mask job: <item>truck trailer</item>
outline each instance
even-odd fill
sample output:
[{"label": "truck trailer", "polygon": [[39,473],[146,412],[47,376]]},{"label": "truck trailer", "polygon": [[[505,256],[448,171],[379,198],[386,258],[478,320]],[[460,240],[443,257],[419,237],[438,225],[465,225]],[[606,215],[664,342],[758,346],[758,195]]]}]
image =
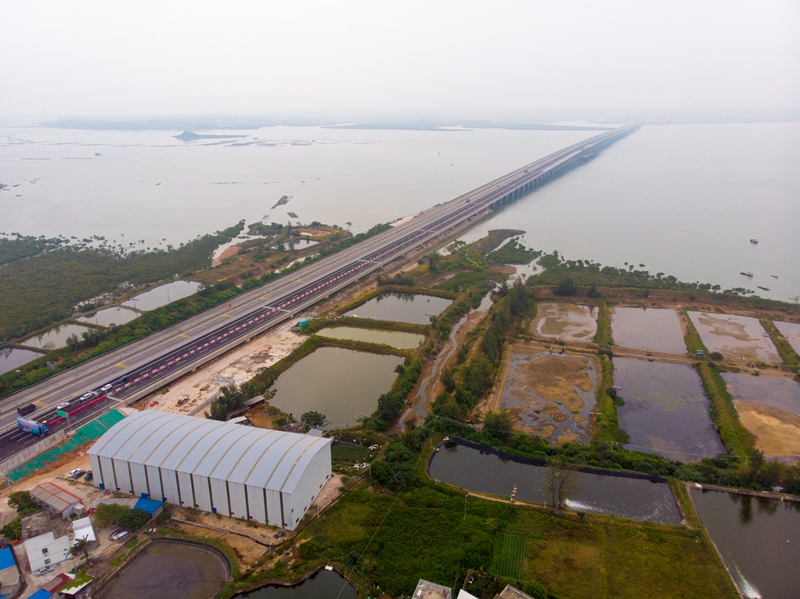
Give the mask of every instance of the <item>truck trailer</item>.
[{"label": "truck trailer", "polygon": [[17,422],[20,429],[25,432],[38,436],[45,436],[49,435],[49,430],[46,425],[32,420],[29,420],[18,417]]}]

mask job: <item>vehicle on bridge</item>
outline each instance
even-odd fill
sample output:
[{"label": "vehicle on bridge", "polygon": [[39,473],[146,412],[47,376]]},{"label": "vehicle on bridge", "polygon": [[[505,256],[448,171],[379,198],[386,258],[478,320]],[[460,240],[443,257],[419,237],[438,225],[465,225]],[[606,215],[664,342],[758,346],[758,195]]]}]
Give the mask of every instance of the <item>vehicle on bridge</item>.
[{"label": "vehicle on bridge", "polygon": [[38,436],[49,436],[49,430],[46,425],[32,420],[29,420],[18,417],[17,419],[17,423],[20,429],[25,432]]},{"label": "vehicle on bridge", "polygon": [[31,413],[37,409],[36,405],[32,403],[24,406],[18,406],[17,411],[19,416],[25,416]]}]

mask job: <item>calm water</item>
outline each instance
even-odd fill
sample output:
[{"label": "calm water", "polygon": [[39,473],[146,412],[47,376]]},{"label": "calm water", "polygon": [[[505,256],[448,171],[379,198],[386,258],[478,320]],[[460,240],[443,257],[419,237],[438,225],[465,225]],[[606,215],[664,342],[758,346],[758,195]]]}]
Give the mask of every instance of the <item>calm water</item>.
[{"label": "calm water", "polygon": [[792,380],[753,376],[739,373],[721,373],[729,392],[734,400],[750,403],[758,403],[774,407],[800,416],[800,384]]},{"label": "calm water", "polygon": [[686,348],[678,316],[675,311],[667,309],[647,309],[632,307],[612,308],[612,337],[616,345],[629,348],[671,353],[686,353]]},{"label": "calm water", "polygon": [[588,306],[559,302],[542,302],[537,305],[536,320],[532,323],[531,328],[536,335],[564,340],[574,340],[588,342],[592,340],[597,330],[597,308]]},{"label": "calm water", "polygon": [[[540,503],[549,503],[549,497],[543,486],[543,467],[518,462],[454,443],[449,443],[449,447],[441,446],[430,463],[429,472],[433,478],[474,492],[509,496],[516,485],[518,489],[517,497],[522,500]],[[664,524],[680,524],[681,516],[668,484],[640,479],[584,473],[578,473],[577,478],[582,490],[566,502],[569,507],[578,510],[608,514],[631,519],[652,521]]]},{"label": "calm water", "polygon": [[782,335],[786,338],[797,353],[800,354],[800,323],[794,323],[775,321],[774,323]]},{"label": "calm water", "polygon": [[339,339],[361,341],[380,344],[384,344],[401,349],[411,349],[415,348],[424,340],[425,336],[417,334],[399,331],[390,331],[370,329],[366,329],[354,327],[331,327],[319,331],[318,334],[322,336]]},{"label": "calm water", "polygon": [[704,395],[699,375],[688,365],[655,362],[614,357],[614,384],[620,387],[618,392],[626,404],[617,409],[620,427],[626,431],[630,439],[627,448],[648,453],[658,453],[669,459],[695,463],[702,458],[715,456],[726,451],[709,417],[709,401]]},{"label": "calm water", "polygon": [[111,307],[102,309],[91,315],[79,317],[77,321],[87,322],[101,326],[108,326],[125,324],[139,317],[140,314],[130,309],[119,307]]},{"label": "calm water", "polygon": [[346,579],[337,572],[321,569],[304,581],[296,585],[290,586],[270,585],[239,596],[243,599],[357,599],[357,590]]},{"label": "calm water", "polygon": [[744,595],[749,598],[776,599],[797,599],[800,595],[800,504],[715,491],[700,490],[692,488],[691,495],[705,526]]},{"label": "calm water", "polygon": [[[772,123],[768,124],[716,124],[647,126],[606,149],[593,160],[510,206],[463,237],[470,242],[494,228],[526,229],[525,243],[547,251],[557,250],[568,259],[593,259],[605,265],[625,268],[624,263],[645,264],[650,273],[664,272],[686,282],[700,281],[730,287],[746,287],[765,297],[785,300],[800,293],[800,234],[800,202],[800,169],[796,168],[800,146],[800,123]],[[740,276],[740,271],[754,272],[753,280]],[[772,289],[768,293],[757,289],[758,284]],[[749,243],[751,237],[761,241],[757,246]]]},{"label": "calm water", "polygon": [[10,347],[4,347],[0,349],[0,374],[6,373],[42,356],[43,354],[30,350]]},{"label": "calm water", "polygon": [[425,325],[430,323],[430,317],[438,315],[448,307],[452,302],[451,300],[437,297],[421,295],[390,293],[379,295],[345,315],[350,316]]},{"label": "calm water", "polygon": [[143,554],[122,570],[110,585],[94,596],[100,599],[206,599],[215,597],[230,575],[230,566],[217,554],[202,547],[168,542],[160,540],[142,549]]},{"label": "calm water", "polygon": [[332,426],[354,426],[360,416],[372,414],[377,407],[378,397],[389,390],[397,376],[393,369],[403,361],[397,356],[373,354],[338,348],[323,347],[301,360],[278,377],[274,387],[278,395],[270,402],[286,413],[292,413],[298,420],[304,412],[317,411],[325,415]]},{"label": "calm water", "polygon": [[141,311],[149,311],[190,296],[197,292],[203,284],[193,281],[178,280],[154,288],[133,297],[121,304],[124,306],[134,308]]},{"label": "calm water", "polygon": [[689,311],[689,315],[707,349],[711,352],[717,351],[728,357],[732,355],[746,361],[781,362],[781,359],[771,339],[756,318],[736,315],[704,313]]},{"label": "calm water", "polygon": [[[0,128],[0,168],[4,183],[21,185],[0,193],[0,231],[52,236],[60,233],[85,238],[97,233],[122,244],[144,239],[143,247],[174,245],[245,219],[249,223],[264,221],[338,224],[358,233],[376,224],[412,214],[455,197],[523,165],[593,135],[592,131],[510,131],[485,129],[467,132],[333,130],[316,127],[278,127],[232,133],[250,136],[245,140],[203,140],[185,143],[170,137],[178,132],[161,131],[133,132]],[[271,208],[284,195],[292,197],[286,205]],[[288,211],[298,214],[297,220],[288,216]]]},{"label": "calm water", "polygon": [[20,342],[22,344],[41,349],[57,349],[66,346],[66,341],[72,334],[76,335],[80,339],[83,332],[90,330],[88,327],[72,324],[65,324],[51,329],[40,335],[30,337]]}]

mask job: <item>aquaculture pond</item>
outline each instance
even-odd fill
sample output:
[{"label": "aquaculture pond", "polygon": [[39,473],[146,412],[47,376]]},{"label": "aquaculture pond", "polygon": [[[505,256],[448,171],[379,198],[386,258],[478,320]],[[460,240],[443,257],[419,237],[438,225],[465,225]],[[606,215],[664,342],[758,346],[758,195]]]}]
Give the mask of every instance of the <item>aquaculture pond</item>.
[{"label": "aquaculture pond", "polygon": [[430,324],[430,317],[440,315],[452,302],[448,299],[431,296],[400,293],[385,293],[378,296],[346,314],[348,316],[409,323],[416,324]]},{"label": "aquaculture pond", "polygon": [[86,322],[97,325],[106,327],[125,324],[139,317],[139,313],[131,309],[122,307],[108,307],[100,310],[90,315],[80,317],[76,320],[80,322]]},{"label": "aquaculture pond", "polygon": [[216,596],[230,576],[230,566],[226,558],[218,551],[210,547],[199,544],[157,539],[149,544],[139,553],[97,593],[92,594],[98,599],[208,599]]},{"label": "aquaculture pond", "polygon": [[534,433],[555,443],[586,441],[590,438],[590,412],[595,408],[599,365],[596,358],[592,357],[536,351],[523,346],[512,350],[500,399],[500,409],[512,412],[517,420],[517,427],[528,433]]},{"label": "aquaculture pond", "polygon": [[357,599],[358,594],[354,586],[336,571],[332,570],[321,569],[305,580],[295,585],[290,586],[276,585],[268,585],[247,593],[236,596],[244,599]]},{"label": "aquaculture pond", "polygon": [[379,344],[385,344],[400,349],[412,349],[417,347],[424,339],[424,335],[399,331],[390,331],[352,327],[331,327],[319,331],[318,335],[336,339],[362,341]]},{"label": "aquaculture pond", "polygon": [[726,451],[711,421],[709,414],[709,402],[703,392],[701,380],[696,371],[688,365],[654,362],[627,358],[615,357],[613,361],[614,367],[614,383],[619,388],[617,392],[625,404],[617,408],[619,425],[628,435],[630,440],[626,447],[633,450],[659,454],[669,459],[687,462],[717,455]]},{"label": "aquaculture pond", "polygon": [[133,297],[123,302],[122,305],[142,311],[149,311],[190,296],[197,292],[202,286],[200,282],[182,280],[178,280],[151,289]]},{"label": "aquaculture pond", "polygon": [[757,377],[740,373],[721,373],[739,415],[741,423],[757,437],[757,447],[772,457],[782,457],[789,461],[800,459],[800,385],[792,380],[761,376]]},{"label": "aquaculture pond", "polygon": [[[549,496],[544,487],[545,467],[532,463],[528,463],[523,459],[486,448],[480,449],[465,445],[461,442],[449,442],[439,446],[429,463],[429,473],[434,479],[475,492],[509,497],[516,486],[518,499],[538,503],[549,503]],[[576,510],[614,515],[625,518],[650,521],[665,524],[680,524],[682,517],[666,479],[655,477],[602,474],[590,472],[579,472],[576,476],[580,489],[575,492],[573,497],[567,499],[567,506]]]},{"label": "aquaculture pond", "polygon": [[667,309],[628,307],[618,307],[611,310],[612,324],[612,337],[616,345],[623,347],[670,353],[686,353],[686,348],[678,315],[675,311]]},{"label": "aquaculture pond", "polygon": [[591,341],[597,330],[597,308],[588,306],[557,302],[543,302],[538,304],[536,318],[531,327],[532,332],[538,336],[558,339],[566,341]]},{"label": "aquaculture pond", "polygon": [[773,321],[779,331],[789,342],[794,350],[800,355],[800,323],[794,323],[778,321]]},{"label": "aquaculture pond", "polygon": [[725,492],[691,488],[691,497],[706,528],[743,595],[748,598],[773,599],[797,599],[800,595],[800,503]]},{"label": "aquaculture pond", "polygon": [[89,327],[73,324],[65,324],[50,329],[42,334],[28,338],[20,342],[21,344],[41,349],[46,349],[51,350],[61,348],[66,346],[66,341],[71,335],[75,335],[79,339],[81,339],[82,333],[90,330]]},{"label": "aquaculture pond", "polygon": [[2,347],[0,350],[0,374],[6,373],[19,367],[44,355],[43,353],[36,352],[31,350],[12,347]]},{"label": "aquaculture pond", "polygon": [[378,397],[389,390],[397,376],[394,369],[403,362],[402,358],[391,355],[381,355],[339,348],[322,347],[301,360],[279,376],[274,386],[277,393],[271,404],[299,419],[302,414],[309,411],[316,411],[325,415],[329,422],[326,427],[354,426],[360,417],[371,414],[376,410]]},{"label": "aquaculture pond", "polygon": [[734,315],[705,313],[689,311],[689,315],[699,333],[703,343],[710,352],[716,351],[728,356],[732,355],[747,361],[781,362],[781,359],[771,339],[756,318]]}]

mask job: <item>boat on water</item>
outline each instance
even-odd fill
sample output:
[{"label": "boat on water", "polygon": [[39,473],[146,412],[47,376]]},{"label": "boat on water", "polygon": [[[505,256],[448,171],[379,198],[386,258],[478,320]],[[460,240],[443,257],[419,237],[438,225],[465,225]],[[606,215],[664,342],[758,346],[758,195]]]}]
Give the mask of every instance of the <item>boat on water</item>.
[{"label": "boat on water", "polygon": [[778,276],[776,275],[771,275],[772,278],[778,279]]},{"label": "boat on water", "polygon": [[750,243],[756,245],[754,244],[758,244],[760,242],[756,239],[750,239]]},{"label": "boat on water", "polygon": [[759,289],[766,291],[770,291],[770,289],[764,286],[758,286]]},{"label": "boat on water", "polygon": [[752,278],[754,276],[752,272],[748,272],[742,271],[739,273],[744,276]]}]

